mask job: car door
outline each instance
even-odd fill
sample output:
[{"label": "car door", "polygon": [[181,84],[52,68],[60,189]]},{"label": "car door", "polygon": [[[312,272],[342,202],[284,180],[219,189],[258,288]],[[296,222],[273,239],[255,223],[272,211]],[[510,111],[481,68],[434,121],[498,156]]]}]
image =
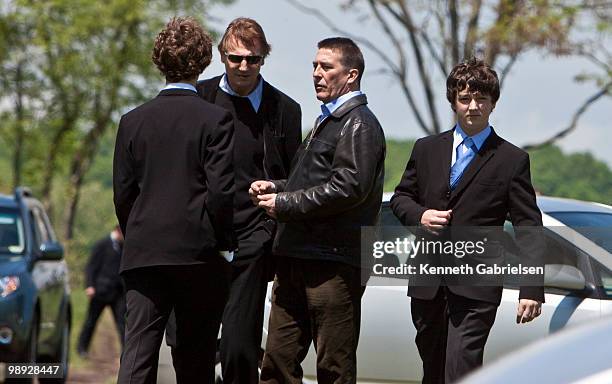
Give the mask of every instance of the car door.
[{"label": "car door", "polygon": [[[39,328],[39,347],[42,353],[49,349],[53,339],[56,334],[57,322],[59,315],[59,311],[64,290],[64,283],[66,272],[65,264],[61,261],[53,260],[35,260],[32,271],[32,277],[38,291],[40,309]],[[44,213],[40,207],[36,205],[30,206],[30,220],[34,233],[36,258],[41,255],[40,249],[41,245],[55,241],[54,235],[45,221]]]},{"label": "car door", "polygon": [[571,228],[567,227],[556,221],[545,217],[545,228],[544,232],[546,240],[545,264],[551,265],[555,264],[568,266],[578,269],[584,278],[585,283],[583,289],[566,289],[545,285],[545,302],[542,306],[542,314],[532,322],[524,324],[516,324],[516,316],[519,294],[519,289],[515,286],[505,286],[501,303],[497,313],[496,321],[491,331],[485,351],[485,363],[490,362],[509,352],[541,339],[566,327],[592,321],[600,317],[602,310],[601,293],[594,275],[590,255],[578,247],[572,242],[576,234]]}]

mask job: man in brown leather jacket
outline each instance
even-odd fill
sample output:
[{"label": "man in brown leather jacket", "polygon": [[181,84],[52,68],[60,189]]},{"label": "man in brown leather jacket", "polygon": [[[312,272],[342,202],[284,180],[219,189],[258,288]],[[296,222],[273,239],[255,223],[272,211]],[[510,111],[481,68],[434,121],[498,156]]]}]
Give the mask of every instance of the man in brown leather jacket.
[{"label": "man in brown leather jacket", "polygon": [[384,174],[385,141],[382,129],[374,114],[368,109],[366,96],[359,90],[364,67],[363,55],[355,43],[348,38],[329,38],[318,43],[318,51],[313,64],[313,78],[317,97],[322,103],[322,115],[317,119],[315,127],[302,144],[294,160],[288,180],[254,181],[250,190],[253,200],[271,216],[278,219],[279,224],[273,250],[278,256],[278,262],[266,350],[261,373],[260,383],[301,383],[302,371],[300,365],[313,341],[317,351],[317,379],[319,383],[352,383],[356,381],[356,352],[359,336],[361,300],[364,290],[360,276],[360,241],[361,227],[374,225],[379,212],[382,197]]}]

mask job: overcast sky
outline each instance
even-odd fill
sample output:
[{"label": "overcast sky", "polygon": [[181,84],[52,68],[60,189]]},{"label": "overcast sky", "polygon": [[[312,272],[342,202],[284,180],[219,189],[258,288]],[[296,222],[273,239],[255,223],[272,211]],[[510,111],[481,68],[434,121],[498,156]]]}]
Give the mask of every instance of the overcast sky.
[{"label": "overcast sky", "polygon": [[[581,59],[567,59],[544,58],[535,52],[522,56],[506,79],[499,102],[491,117],[491,123],[500,135],[517,145],[536,142],[547,138],[567,125],[577,107],[597,90],[592,84],[577,84],[571,78],[589,65]],[[303,128],[309,127],[320,112],[320,103],[316,100],[312,83],[312,61],[316,52],[316,43],[321,39],[336,35],[314,17],[302,13],[283,0],[240,0],[228,7],[215,7],[210,13],[217,19],[209,24],[222,32],[231,19],[241,16],[253,17],[261,24],[272,47],[272,51],[261,71],[265,79],[301,104],[303,115]],[[382,68],[382,63],[374,53],[362,48],[367,65],[362,82],[362,90],[367,94],[370,107],[378,117],[388,138],[420,138],[425,134],[418,126],[400,89],[391,78],[375,73],[376,68]],[[608,97],[600,100],[586,112],[580,120],[578,130],[557,143],[567,152],[589,151],[612,166],[612,99]],[[306,4],[326,11],[328,16],[338,21],[338,25],[349,32],[370,38],[392,53],[391,48],[377,28],[363,23],[357,23],[352,15],[341,12],[336,1],[309,0]],[[445,98],[445,85],[442,78],[437,80],[436,87],[439,111],[449,108]],[[201,77],[210,77],[224,72],[216,49],[213,62]],[[450,108],[448,119],[442,122],[443,126],[450,128]],[[414,92],[418,92],[418,82]]]}]

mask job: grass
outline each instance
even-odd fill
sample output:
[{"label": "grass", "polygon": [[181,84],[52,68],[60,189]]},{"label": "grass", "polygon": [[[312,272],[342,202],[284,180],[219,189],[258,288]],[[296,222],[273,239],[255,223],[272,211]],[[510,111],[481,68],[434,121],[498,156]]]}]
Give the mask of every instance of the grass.
[{"label": "grass", "polygon": [[[107,368],[101,368],[99,359],[101,351],[116,351],[112,354],[114,357],[117,350],[120,350],[119,340],[116,335],[116,331],[110,307],[107,307],[99,318],[96,328],[89,350],[90,356],[94,356],[93,360],[82,359],[77,352],[78,338],[87,314],[88,304],[89,301],[85,294],[83,289],[77,289],[72,290],[71,298],[73,313],[71,334],[70,369],[73,373],[77,370],[81,372],[96,372],[100,375],[96,381],[99,383],[111,383],[116,381],[116,372],[109,372]],[[107,343],[112,343],[112,347]],[[115,358],[111,356],[111,361]]]},{"label": "grass", "polygon": [[77,350],[78,338],[87,313],[88,304],[88,300],[83,289],[72,289],[71,295],[72,311],[72,323],[70,341],[70,369],[79,368],[85,366],[86,360],[83,359],[78,355]]}]

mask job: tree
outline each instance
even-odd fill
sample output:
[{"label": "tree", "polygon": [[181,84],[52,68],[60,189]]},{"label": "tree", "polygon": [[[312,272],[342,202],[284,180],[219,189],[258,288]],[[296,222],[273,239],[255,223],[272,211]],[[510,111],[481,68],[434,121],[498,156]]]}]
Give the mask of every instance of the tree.
[{"label": "tree", "polygon": [[36,73],[36,63],[28,57],[27,46],[32,36],[33,27],[31,22],[13,3],[2,3],[2,18],[0,18],[0,31],[2,38],[0,42],[0,97],[6,106],[0,113],[2,120],[2,128],[0,132],[0,137],[11,151],[12,184],[15,186],[20,184],[22,180],[22,166],[26,143],[26,138],[30,127],[33,123],[36,107],[36,95],[39,91]]},{"label": "tree", "polygon": [[[563,197],[592,201],[608,204],[612,204],[612,169],[605,163],[596,159],[590,153],[578,153],[566,154],[559,148],[553,145],[548,145],[535,150],[530,151],[532,181],[535,188],[543,195]],[[385,183],[384,190],[391,193],[400,181],[410,154],[414,141],[410,140],[399,140],[387,139],[387,154],[385,162]]]},{"label": "tree", "polygon": [[[76,215],[84,179],[95,157],[104,134],[115,127],[121,113],[150,97],[163,80],[157,73],[150,59],[154,37],[171,16],[181,12],[204,17],[210,3],[229,3],[229,0],[185,0],[179,1],[113,0],[102,2],[91,0],[50,0],[42,2],[31,0],[14,0],[3,3],[12,5],[0,10],[0,20],[10,21],[12,16],[31,21],[28,35],[19,40],[21,46],[4,34],[0,43],[10,51],[18,50],[26,53],[27,63],[35,63],[31,72],[35,77],[33,83],[39,86],[37,92],[32,92],[22,99],[39,105],[37,123],[31,126],[32,141],[38,144],[28,161],[40,164],[35,185],[48,209],[52,210],[51,197],[58,175],[67,177],[64,183],[59,183],[65,196],[65,204],[62,216],[64,238],[73,238]],[[19,93],[22,87],[14,86],[2,96],[7,100],[19,100]],[[18,136],[6,134],[9,144],[17,147]],[[5,66],[12,77],[6,81],[13,85],[16,71]],[[25,158],[15,156],[16,162],[22,164]],[[18,117],[13,110],[10,114]]]},{"label": "tree", "polygon": [[[531,147],[547,144],[554,141],[575,128],[580,117],[590,105],[612,92],[612,61],[609,50],[605,49],[605,42],[610,40],[610,3],[606,1],[534,0],[436,0],[432,1],[410,0],[348,0],[340,3],[345,10],[353,12],[359,21],[355,25],[361,27],[368,22],[374,22],[382,31],[393,48],[392,51],[381,49],[380,44],[360,35],[341,29],[320,10],[304,5],[305,1],[287,0],[292,5],[304,12],[313,15],[336,33],[350,37],[380,57],[386,67],[382,71],[396,80],[420,128],[428,135],[441,132],[440,113],[437,108],[432,84],[435,76],[445,79],[452,67],[462,59],[474,56],[481,57],[499,71],[501,85],[521,55],[533,49],[539,49],[543,54],[564,55],[581,55],[592,61],[603,74],[599,76],[599,91],[588,99],[575,113],[569,128],[544,143],[535,144]],[[415,67],[417,84],[409,82],[409,72]],[[593,20],[597,20],[597,28],[592,28]]]}]

